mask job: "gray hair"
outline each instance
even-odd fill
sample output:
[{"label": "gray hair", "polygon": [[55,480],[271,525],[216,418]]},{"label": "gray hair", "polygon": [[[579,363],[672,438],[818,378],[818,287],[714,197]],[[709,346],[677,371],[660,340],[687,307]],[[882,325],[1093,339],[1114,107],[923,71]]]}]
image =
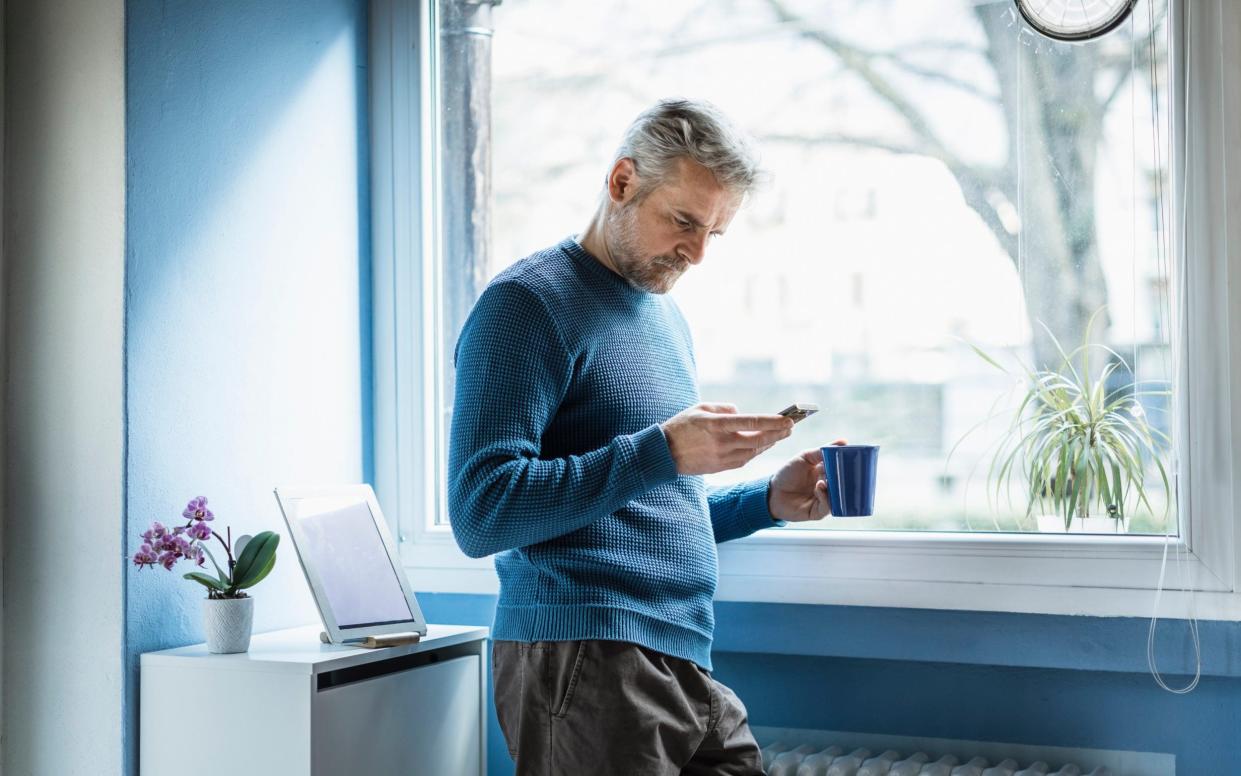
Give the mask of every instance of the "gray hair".
[{"label": "gray hair", "polygon": [[682,99],[664,99],[638,116],[628,128],[612,163],[613,168],[622,157],[632,160],[640,178],[640,186],[635,201],[639,201],[673,175],[678,159],[688,159],[701,165],[711,172],[720,185],[743,196],[753,191],[759,184],[763,176],[754,142],[730,121],[718,108],[706,101]]}]

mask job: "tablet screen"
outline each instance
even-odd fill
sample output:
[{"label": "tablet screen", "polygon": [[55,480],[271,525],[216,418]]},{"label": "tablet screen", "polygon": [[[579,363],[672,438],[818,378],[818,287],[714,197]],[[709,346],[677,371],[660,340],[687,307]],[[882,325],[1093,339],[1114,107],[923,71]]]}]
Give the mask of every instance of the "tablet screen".
[{"label": "tablet screen", "polygon": [[333,510],[307,513],[300,510],[297,519],[305,538],[304,547],[298,546],[305,560],[313,565],[339,628],[381,625],[414,620],[401,585],[367,503],[361,502]]}]

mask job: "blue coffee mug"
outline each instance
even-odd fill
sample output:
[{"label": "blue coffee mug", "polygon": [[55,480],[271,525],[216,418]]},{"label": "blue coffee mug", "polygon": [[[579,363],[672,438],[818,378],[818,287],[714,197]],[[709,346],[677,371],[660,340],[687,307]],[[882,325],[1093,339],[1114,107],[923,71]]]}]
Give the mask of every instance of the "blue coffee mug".
[{"label": "blue coffee mug", "polygon": [[828,486],[832,516],[840,517],[873,516],[878,451],[880,447],[873,445],[832,445],[821,448],[825,469],[825,478]]}]

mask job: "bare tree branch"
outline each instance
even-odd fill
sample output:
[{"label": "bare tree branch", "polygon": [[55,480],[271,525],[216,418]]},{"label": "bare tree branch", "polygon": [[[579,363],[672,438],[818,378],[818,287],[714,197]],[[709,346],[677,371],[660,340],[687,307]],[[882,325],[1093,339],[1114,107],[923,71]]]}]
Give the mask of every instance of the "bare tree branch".
[{"label": "bare tree branch", "polygon": [[974,46],[962,41],[928,39],[919,41],[910,41],[902,46],[903,50],[908,53],[920,51],[949,51],[971,55],[981,58],[986,58],[986,48]]},{"label": "bare tree branch", "polygon": [[744,29],[738,32],[714,36],[672,45],[663,45],[657,42],[651,46],[651,56],[656,59],[667,58],[691,54],[703,49],[719,45],[726,45],[740,43],[750,43],[766,39],[777,38],[787,35],[787,31],[781,25],[774,25],[770,28],[763,30]]},{"label": "bare tree branch", "polygon": [[[949,149],[941,140],[921,111],[873,67],[872,60],[875,55],[843,41],[793,12],[780,0],[765,0],[780,21],[796,28],[801,36],[825,47],[870,87],[873,93],[901,115],[920,142],[912,145],[892,144],[888,141],[834,134],[818,136],[822,142],[846,143],[902,153],[928,156],[942,161],[957,179],[966,202],[980,217],[1015,263],[1018,254],[1016,235],[1009,232],[988,194],[994,191],[1002,193],[996,174],[971,165]],[[810,139],[802,138],[796,142],[805,142]]]},{"label": "bare tree branch", "polygon": [[954,160],[940,157],[930,147],[893,142],[878,138],[852,135],[845,133],[826,133],[807,136],[775,133],[760,135],[757,139],[764,143],[816,146],[831,144],[848,145],[885,151],[893,154],[923,156],[937,159],[945,164],[956,179],[968,206],[975,211],[1010,257],[1017,257],[1017,236],[1006,227],[994,201],[997,195],[1007,202],[1008,197],[1003,191],[1001,171],[973,167],[963,168],[955,166]]},{"label": "bare tree branch", "polygon": [[[1100,102],[1101,112],[1105,116],[1112,104],[1132,78],[1142,69],[1149,67],[1150,63],[1150,57],[1149,46],[1139,46],[1136,54],[1127,59],[1116,58],[1112,63],[1112,68],[1118,72],[1117,79],[1108,93]],[[1100,60],[1106,64],[1108,60]]]},{"label": "bare tree branch", "polygon": [[[1064,342],[1083,338],[1086,322],[1108,299],[1099,254],[1094,197],[1098,146],[1107,109],[1150,64],[1152,38],[1146,38],[1147,47],[1070,47],[1047,54],[1020,44],[1003,9],[966,3],[980,23],[988,44],[982,55],[996,75],[997,94],[985,96],[1001,109],[1009,135],[1006,159],[999,169],[969,162],[947,144],[953,137],[940,137],[903,74],[934,78],[905,45],[894,51],[867,51],[791,9],[789,0],[764,0],[779,21],[804,39],[822,47],[866,87],[874,99],[897,114],[903,126],[883,139],[836,132],[806,136],[770,134],[766,142],[805,144],[845,144],[937,159],[954,175],[966,204],[981,218],[1018,270],[1032,330],[1044,323]],[[1032,343],[1037,364],[1056,364],[1060,355],[1038,338]],[[1011,211],[1019,193],[1023,194],[1019,225],[1012,222]],[[939,79],[954,78],[953,88],[962,89],[961,79],[947,71]],[[1025,229],[1026,241],[1019,250],[1017,233]],[[976,96],[987,90],[967,83]]]},{"label": "bare tree branch", "polygon": [[831,144],[848,145],[885,151],[896,154],[904,155],[931,156],[926,147],[889,141],[879,138],[853,135],[845,133],[826,133],[811,135],[798,135],[779,133],[764,133],[755,138],[763,143],[771,143],[812,147]]},{"label": "bare tree branch", "polygon": [[[985,90],[974,84],[951,75],[945,72],[920,65],[909,59],[909,51],[877,50],[868,50],[852,46],[859,56],[887,61],[905,71],[922,79],[941,82],[980,99],[998,104],[999,95]],[[651,53],[652,57],[658,59],[687,55],[716,46],[740,43],[751,43],[762,40],[782,37],[788,34],[787,23],[782,22],[763,30],[746,29],[738,32],[715,36],[673,45],[656,45]],[[961,51],[981,56],[985,53],[978,49],[972,49],[964,44],[953,47],[945,43],[940,49],[956,48]]]},{"label": "bare tree branch", "polygon": [[874,52],[875,56],[883,58],[911,74],[926,80],[941,82],[980,99],[998,105],[1000,97],[997,93],[988,92],[973,84],[950,75],[942,71],[927,68],[909,61],[905,56],[894,52]]},{"label": "bare tree branch", "polygon": [[819,44],[831,52],[870,87],[876,95],[901,115],[916,135],[929,145],[937,148],[944,157],[950,154],[920,110],[876,71],[871,62],[872,55],[813,25],[809,21],[790,10],[782,0],[765,0],[780,22],[796,29],[801,36]]}]

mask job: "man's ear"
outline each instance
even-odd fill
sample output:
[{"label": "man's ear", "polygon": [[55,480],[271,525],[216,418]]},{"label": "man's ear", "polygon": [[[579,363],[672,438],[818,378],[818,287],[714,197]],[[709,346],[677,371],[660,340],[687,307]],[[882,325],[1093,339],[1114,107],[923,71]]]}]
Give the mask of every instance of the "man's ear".
[{"label": "man's ear", "polygon": [[616,162],[609,174],[607,183],[609,198],[617,204],[625,204],[633,198],[638,189],[639,179],[636,168],[632,159],[628,157],[623,157]]}]

